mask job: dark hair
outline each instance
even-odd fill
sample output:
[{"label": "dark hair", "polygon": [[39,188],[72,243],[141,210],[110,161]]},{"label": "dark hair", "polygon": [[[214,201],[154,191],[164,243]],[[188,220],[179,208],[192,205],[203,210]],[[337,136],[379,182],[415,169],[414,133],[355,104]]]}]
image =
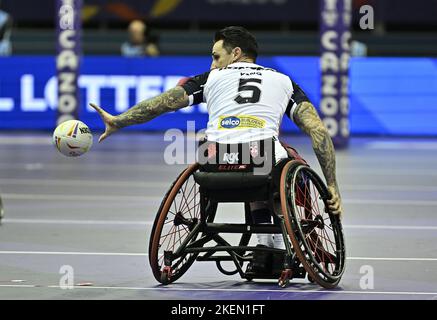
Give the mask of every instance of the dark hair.
[{"label": "dark hair", "polygon": [[247,30],[243,27],[239,26],[230,26],[220,30],[215,33],[214,43],[220,40],[223,40],[223,46],[229,54],[235,47],[240,47],[245,55],[255,61],[258,55],[258,45],[256,40],[254,36]]}]

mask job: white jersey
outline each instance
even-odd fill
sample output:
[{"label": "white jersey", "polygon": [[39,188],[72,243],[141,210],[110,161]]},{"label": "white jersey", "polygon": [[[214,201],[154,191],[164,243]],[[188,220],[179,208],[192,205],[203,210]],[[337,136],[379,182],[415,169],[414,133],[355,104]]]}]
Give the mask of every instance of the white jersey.
[{"label": "white jersey", "polygon": [[275,137],[279,137],[279,130],[283,116],[286,111],[292,120],[294,110],[299,102],[308,100],[300,88],[287,76],[272,69],[266,68],[253,63],[240,62],[229,65],[225,68],[215,69],[202,75],[191,78],[187,83],[183,85],[189,96],[189,105],[206,101],[209,117],[206,132],[207,140],[223,143],[241,143]]}]

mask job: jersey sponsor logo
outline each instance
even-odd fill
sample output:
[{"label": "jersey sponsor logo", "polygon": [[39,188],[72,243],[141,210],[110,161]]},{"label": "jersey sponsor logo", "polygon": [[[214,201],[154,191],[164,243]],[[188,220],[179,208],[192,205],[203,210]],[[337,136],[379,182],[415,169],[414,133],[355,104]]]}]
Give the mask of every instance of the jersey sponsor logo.
[{"label": "jersey sponsor logo", "polygon": [[219,128],[232,129],[238,127],[240,124],[240,120],[238,117],[230,116],[229,117],[221,118],[220,119],[220,123]]},{"label": "jersey sponsor logo", "polygon": [[239,161],[239,153],[237,152],[235,153],[224,153],[223,160],[224,161],[225,161],[229,164],[234,164]]},{"label": "jersey sponsor logo", "polygon": [[218,127],[219,130],[228,129],[237,129],[260,128],[264,128],[266,121],[260,118],[253,116],[238,115],[240,116],[223,116],[219,118]]}]

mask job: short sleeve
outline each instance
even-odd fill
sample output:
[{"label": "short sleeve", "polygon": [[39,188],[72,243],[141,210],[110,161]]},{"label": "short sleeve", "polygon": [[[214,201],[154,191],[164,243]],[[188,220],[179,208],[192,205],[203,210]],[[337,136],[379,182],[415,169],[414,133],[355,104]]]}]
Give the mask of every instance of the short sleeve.
[{"label": "short sleeve", "polygon": [[208,78],[210,72],[207,72],[200,75],[195,76],[190,78],[181,85],[183,87],[187,94],[189,98],[189,105],[199,104],[200,103],[205,102],[204,99],[203,91],[205,83],[207,82]]},{"label": "short sleeve", "polygon": [[295,112],[298,105],[303,102],[306,101],[310,102],[309,98],[307,96],[303,90],[293,81],[292,80],[293,92],[290,98],[286,111],[287,116],[292,120],[293,120],[294,112]]}]

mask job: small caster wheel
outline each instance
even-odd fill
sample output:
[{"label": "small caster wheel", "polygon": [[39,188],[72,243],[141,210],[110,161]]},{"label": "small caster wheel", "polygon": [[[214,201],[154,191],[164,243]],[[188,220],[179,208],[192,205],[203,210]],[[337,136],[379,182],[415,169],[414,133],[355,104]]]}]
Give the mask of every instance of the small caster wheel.
[{"label": "small caster wheel", "polygon": [[292,277],[292,273],[291,269],[286,269],[284,270],[283,270],[279,279],[278,280],[278,285],[282,288],[284,288],[288,286]]},{"label": "small caster wheel", "polygon": [[165,285],[170,283],[171,275],[172,277],[172,272],[171,267],[167,266],[165,267],[164,267],[161,273],[161,283]]}]

